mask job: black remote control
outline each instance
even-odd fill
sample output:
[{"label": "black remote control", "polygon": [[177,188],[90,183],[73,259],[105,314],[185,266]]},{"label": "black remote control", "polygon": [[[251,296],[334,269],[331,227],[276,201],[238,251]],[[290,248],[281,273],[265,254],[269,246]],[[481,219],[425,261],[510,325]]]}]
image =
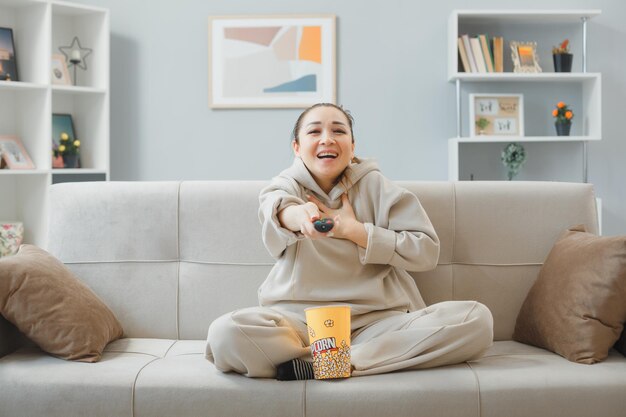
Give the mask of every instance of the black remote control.
[{"label": "black remote control", "polygon": [[318,232],[325,233],[329,232],[333,227],[334,225],[334,221],[330,218],[323,218],[317,220],[313,222],[314,227]]}]

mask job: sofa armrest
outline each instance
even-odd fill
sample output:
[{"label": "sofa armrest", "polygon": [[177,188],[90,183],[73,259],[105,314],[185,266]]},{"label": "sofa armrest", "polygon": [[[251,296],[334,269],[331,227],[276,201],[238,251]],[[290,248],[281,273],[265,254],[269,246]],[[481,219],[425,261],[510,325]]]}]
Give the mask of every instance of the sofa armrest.
[{"label": "sofa armrest", "polygon": [[11,353],[26,344],[27,340],[25,336],[12,324],[0,315],[0,358],[6,355]]}]

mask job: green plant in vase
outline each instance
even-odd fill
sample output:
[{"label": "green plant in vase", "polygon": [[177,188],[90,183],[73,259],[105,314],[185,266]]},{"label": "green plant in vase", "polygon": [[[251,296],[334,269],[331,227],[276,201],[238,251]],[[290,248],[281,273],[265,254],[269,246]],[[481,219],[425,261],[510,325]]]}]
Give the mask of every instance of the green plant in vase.
[{"label": "green plant in vase", "polygon": [[521,167],[526,161],[526,155],[524,147],[520,144],[516,143],[509,143],[504,149],[501,154],[501,160],[503,164],[507,169],[507,177],[510,182],[518,173]]},{"label": "green plant in vase", "polygon": [[555,117],[555,125],[558,136],[569,136],[572,122],[574,115],[572,111],[564,102],[561,101],[557,103],[556,108],[552,112],[552,116]]},{"label": "green plant in vase", "polygon": [[72,140],[71,141],[69,136],[65,131],[60,134],[60,144],[57,149],[58,152],[63,158],[65,168],[79,168],[80,140],[76,139]]},{"label": "green plant in vase", "polygon": [[480,117],[475,123],[479,130],[479,132],[478,133],[482,135],[483,134],[485,133],[485,130],[490,123],[486,118]]}]

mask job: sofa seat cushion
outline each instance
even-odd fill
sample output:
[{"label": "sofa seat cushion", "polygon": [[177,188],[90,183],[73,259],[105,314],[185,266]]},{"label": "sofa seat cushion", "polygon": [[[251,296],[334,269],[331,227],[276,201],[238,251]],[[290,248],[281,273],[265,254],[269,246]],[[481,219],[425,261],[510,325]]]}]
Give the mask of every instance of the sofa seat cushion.
[{"label": "sofa seat cushion", "polygon": [[471,369],[466,363],[443,367],[350,378],[345,380],[319,381],[308,381],[306,393],[306,417],[344,416],[375,417],[385,416],[404,417],[422,417],[441,416],[480,417],[478,385]]},{"label": "sofa seat cushion", "polygon": [[308,415],[304,408],[306,383],[302,381],[283,382],[272,379],[250,379],[234,373],[221,373],[204,356],[206,341],[181,341],[176,343],[164,358],[154,361],[142,371],[137,380],[135,391],[135,416],[173,416],[182,417],[213,416],[225,417],[234,416],[287,417]]},{"label": "sofa seat cushion", "polygon": [[223,374],[204,358],[205,340],[121,339],[106,346],[101,362],[91,364],[66,361],[52,357],[36,348],[23,349],[0,359],[0,386],[8,388],[0,392],[0,403],[8,416],[44,415],[49,416],[83,415],[98,416],[214,416],[298,416],[357,415],[361,417],[386,415],[415,417],[439,415],[445,409],[445,416],[544,416],[565,415],[574,417],[591,415],[622,416],[626,405],[626,397],[621,394],[626,382],[626,358],[612,349],[606,361],[592,365],[573,363],[547,350],[511,341],[495,342],[482,359],[452,366],[330,381],[277,381],[270,379],[250,379],[233,373]]},{"label": "sofa seat cushion", "polygon": [[575,363],[547,350],[511,341],[503,341],[495,343],[482,359],[468,363],[476,374],[480,384],[480,396],[482,417],[506,416],[511,417],[523,416],[546,417],[558,416],[579,417],[595,415],[606,417],[622,417],[626,408],[626,396],[623,395],[626,384],[626,358],[614,350],[609,351],[609,356],[605,361],[591,365]]},{"label": "sofa seat cushion", "polygon": [[26,416],[66,417],[71,416],[132,416],[133,390],[135,379],[141,369],[155,358],[148,355],[132,353],[104,352],[100,361],[93,363],[66,361],[52,356],[35,347],[21,349],[0,359],[0,415],[13,417]]}]

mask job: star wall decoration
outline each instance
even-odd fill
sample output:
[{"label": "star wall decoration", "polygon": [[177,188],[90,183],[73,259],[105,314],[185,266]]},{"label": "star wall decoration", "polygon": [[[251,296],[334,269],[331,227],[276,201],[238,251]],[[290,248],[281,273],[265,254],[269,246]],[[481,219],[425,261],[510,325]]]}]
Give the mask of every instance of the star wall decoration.
[{"label": "star wall decoration", "polygon": [[60,46],[59,49],[65,57],[69,67],[75,65],[84,70],[87,70],[87,66],[85,58],[92,53],[92,48],[83,48],[77,36],[75,36],[72,41],[71,45],[67,46]]}]

